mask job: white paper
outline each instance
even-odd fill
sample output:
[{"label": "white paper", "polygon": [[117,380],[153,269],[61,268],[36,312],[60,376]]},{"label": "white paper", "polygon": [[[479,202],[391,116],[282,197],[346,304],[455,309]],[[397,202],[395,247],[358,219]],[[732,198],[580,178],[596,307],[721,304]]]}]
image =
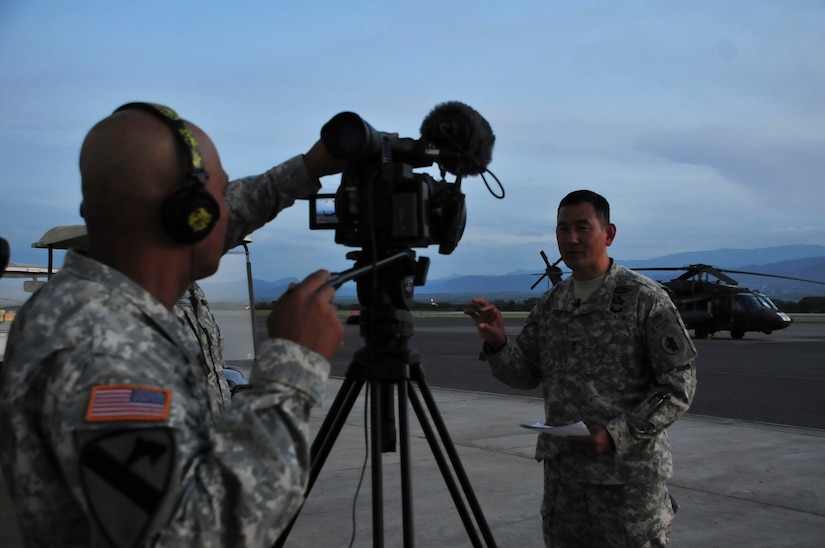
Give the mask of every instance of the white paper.
[{"label": "white paper", "polygon": [[579,421],[571,424],[559,426],[553,426],[537,422],[532,424],[522,423],[521,426],[530,430],[561,437],[574,436],[586,436],[591,434],[583,421]]}]

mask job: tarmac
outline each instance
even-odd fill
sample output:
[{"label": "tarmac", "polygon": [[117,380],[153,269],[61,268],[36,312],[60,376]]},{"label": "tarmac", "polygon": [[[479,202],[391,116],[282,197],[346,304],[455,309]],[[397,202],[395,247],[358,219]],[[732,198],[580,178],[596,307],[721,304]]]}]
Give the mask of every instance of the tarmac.
[{"label": "tarmac", "polygon": [[[825,547],[825,465],[825,431],[687,414],[668,429],[675,469],[668,487],[680,506],[672,528],[673,547]],[[410,480],[412,507],[405,524],[417,547],[497,546],[526,548],[543,546],[539,513],[542,493],[542,468],[533,457],[537,434],[518,425],[543,420],[541,399],[439,388],[429,390],[458,458],[458,468],[466,474],[467,484],[452,491],[461,504],[456,503],[434,456],[445,449],[441,442],[432,450],[413,408],[409,406],[409,436],[398,436],[409,440],[410,466],[406,479]],[[364,390],[348,414],[339,413],[345,421],[286,543],[287,547],[332,547],[404,546],[404,520],[402,512],[400,442],[395,452],[381,453],[381,525],[373,543],[372,458],[366,444]],[[14,522],[14,512],[4,486],[0,486],[0,546],[7,548],[23,547]],[[328,383],[326,400],[313,414],[312,426],[317,432],[343,382],[335,377]],[[455,478],[455,466],[447,466],[446,477]],[[473,512],[472,500],[477,501],[478,512]],[[429,425],[433,412],[425,412]]]}]

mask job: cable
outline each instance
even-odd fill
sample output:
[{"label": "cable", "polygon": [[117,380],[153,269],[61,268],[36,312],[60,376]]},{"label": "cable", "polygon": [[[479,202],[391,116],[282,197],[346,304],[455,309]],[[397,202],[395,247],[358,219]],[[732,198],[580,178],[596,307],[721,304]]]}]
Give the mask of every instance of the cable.
[{"label": "cable", "polygon": [[357,533],[357,519],[356,515],[357,501],[363,482],[364,478],[370,451],[369,432],[369,418],[368,413],[370,394],[370,384],[367,382],[365,393],[364,419],[365,452],[361,472],[354,496],[352,507],[352,533],[349,545],[351,548],[354,544]]}]

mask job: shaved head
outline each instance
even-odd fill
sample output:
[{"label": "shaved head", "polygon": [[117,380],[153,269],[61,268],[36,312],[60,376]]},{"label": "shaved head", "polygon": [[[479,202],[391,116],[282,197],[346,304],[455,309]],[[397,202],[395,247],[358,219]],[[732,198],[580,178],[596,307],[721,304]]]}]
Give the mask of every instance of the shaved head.
[{"label": "shaved head", "polygon": [[[184,244],[175,240],[164,229],[161,221],[164,201],[176,191],[194,183],[187,177],[188,159],[179,136],[162,120],[148,112],[136,109],[127,109],[116,112],[98,123],[89,131],[82,145],[79,161],[83,199],[83,215],[87,225],[89,241],[89,256],[125,273],[145,286],[153,284],[146,280],[160,277],[159,271],[172,275],[176,272],[181,280],[182,287],[194,280],[212,274],[217,268],[222,252],[226,226],[226,214],[223,194],[228,179],[221,165],[217,150],[209,137],[193,123],[185,122],[186,127],[192,131],[203,159],[203,165],[209,176],[205,188],[219,204],[218,221],[214,229],[201,241],[195,244]],[[170,268],[178,260],[185,269]]]},{"label": "shaved head", "polygon": [[[182,159],[173,134],[162,122],[145,113],[137,111],[123,111],[106,118],[93,127],[83,143],[79,160],[81,175],[85,218],[89,226],[90,240],[100,228],[115,237],[121,237],[124,231],[139,230],[152,235],[161,231],[157,219],[163,199],[179,185],[183,175]],[[147,216],[146,212],[158,212]]]},{"label": "shaved head", "polygon": [[[156,117],[140,110],[124,110],[111,115],[94,126],[83,143],[79,160],[82,183],[84,215],[89,227],[90,237],[102,227],[104,232],[118,238],[139,230],[145,235],[162,235],[159,219],[163,201],[176,190],[191,183],[186,177],[186,163],[179,139],[169,127]],[[192,131],[204,158],[219,161],[213,144],[206,134],[188,121],[185,125]]]}]

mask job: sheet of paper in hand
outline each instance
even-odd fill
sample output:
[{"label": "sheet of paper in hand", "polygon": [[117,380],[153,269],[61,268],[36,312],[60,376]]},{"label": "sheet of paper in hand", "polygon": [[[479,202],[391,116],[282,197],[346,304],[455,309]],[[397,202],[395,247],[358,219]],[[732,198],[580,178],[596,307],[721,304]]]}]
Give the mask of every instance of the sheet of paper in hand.
[{"label": "sheet of paper in hand", "polygon": [[537,432],[561,437],[576,436],[586,436],[591,434],[583,421],[579,421],[571,424],[559,426],[553,426],[538,422],[531,424],[522,423],[520,426]]}]

